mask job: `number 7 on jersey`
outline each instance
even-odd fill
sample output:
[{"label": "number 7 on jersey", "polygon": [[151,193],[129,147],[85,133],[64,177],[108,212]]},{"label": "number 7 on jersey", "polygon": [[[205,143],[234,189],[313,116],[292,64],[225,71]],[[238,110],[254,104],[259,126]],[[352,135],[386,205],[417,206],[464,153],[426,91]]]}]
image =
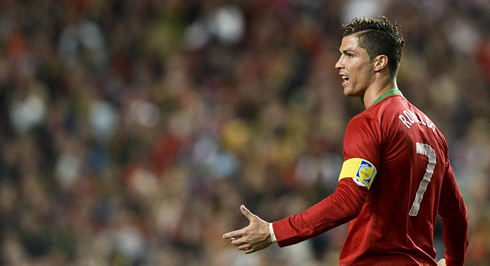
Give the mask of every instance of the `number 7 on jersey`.
[{"label": "number 7 on jersey", "polygon": [[423,196],[432,177],[436,163],[436,155],[434,150],[429,144],[416,143],[416,150],[417,154],[424,155],[428,157],[428,164],[423,178],[420,183],[418,190],[417,190],[415,198],[409,213],[410,216],[417,216]]}]

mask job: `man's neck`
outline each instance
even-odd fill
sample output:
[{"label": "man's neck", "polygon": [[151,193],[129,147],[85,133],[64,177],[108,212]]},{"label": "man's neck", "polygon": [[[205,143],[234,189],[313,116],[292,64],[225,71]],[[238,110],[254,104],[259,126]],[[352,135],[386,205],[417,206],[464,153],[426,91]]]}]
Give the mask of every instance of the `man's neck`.
[{"label": "man's neck", "polygon": [[364,105],[367,110],[372,104],[373,106],[374,101],[386,92],[390,90],[395,88],[398,89],[396,82],[396,80],[391,78],[389,79],[383,80],[382,82],[374,83],[367,89],[362,99]]}]

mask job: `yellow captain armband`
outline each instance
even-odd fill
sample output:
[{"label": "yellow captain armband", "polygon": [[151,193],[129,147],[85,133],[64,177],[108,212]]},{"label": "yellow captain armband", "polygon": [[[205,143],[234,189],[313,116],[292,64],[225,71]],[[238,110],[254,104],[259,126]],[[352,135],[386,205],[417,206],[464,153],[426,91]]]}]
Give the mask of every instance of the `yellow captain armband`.
[{"label": "yellow captain armband", "polygon": [[344,178],[353,178],[353,181],[359,185],[365,187],[370,188],[377,173],[376,167],[370,162],[366,160],[359,158],[352,158],[344,161],[339,177],[339,181]]}]

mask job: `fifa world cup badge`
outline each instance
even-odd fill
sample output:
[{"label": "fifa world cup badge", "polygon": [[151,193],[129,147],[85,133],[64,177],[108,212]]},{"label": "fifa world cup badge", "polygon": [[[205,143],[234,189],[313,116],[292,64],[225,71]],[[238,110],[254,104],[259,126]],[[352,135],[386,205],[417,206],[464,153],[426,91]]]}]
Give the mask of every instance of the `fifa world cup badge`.
[{"label": "fifa world cup badge", "polygon": [[371,163],[364,160],[361,160],[356,176],[358,181],[364,184],[369,188],[371,185],[373,181],[373,179],[376,173],[376,169],[375,168]]}]

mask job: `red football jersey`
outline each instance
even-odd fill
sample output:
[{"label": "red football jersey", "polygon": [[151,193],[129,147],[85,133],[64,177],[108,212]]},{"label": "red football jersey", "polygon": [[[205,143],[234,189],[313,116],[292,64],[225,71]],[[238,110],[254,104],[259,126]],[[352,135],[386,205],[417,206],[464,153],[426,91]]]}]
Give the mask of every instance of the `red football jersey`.
[{"label": "red football jersey", "polygon": [[336,191],[331,195],[301,214],[295,215],[273,223],[274,234],[280,246],[290,245],[309,238],[348,221],[348,234],[340,256],[340,265],[425,265],[436,265],[433,239],[436,216],[440,215],[443,222],[443,233],[446,249],[447,265],[463,265],[468,241],[468,235],[466,209],[448,158],[448,150],[446,140],[431,120],[403,97],[397,89],[390,91],[375,101],[373,105],[352,119],[347,126],[344,141],[344,164]]}]

